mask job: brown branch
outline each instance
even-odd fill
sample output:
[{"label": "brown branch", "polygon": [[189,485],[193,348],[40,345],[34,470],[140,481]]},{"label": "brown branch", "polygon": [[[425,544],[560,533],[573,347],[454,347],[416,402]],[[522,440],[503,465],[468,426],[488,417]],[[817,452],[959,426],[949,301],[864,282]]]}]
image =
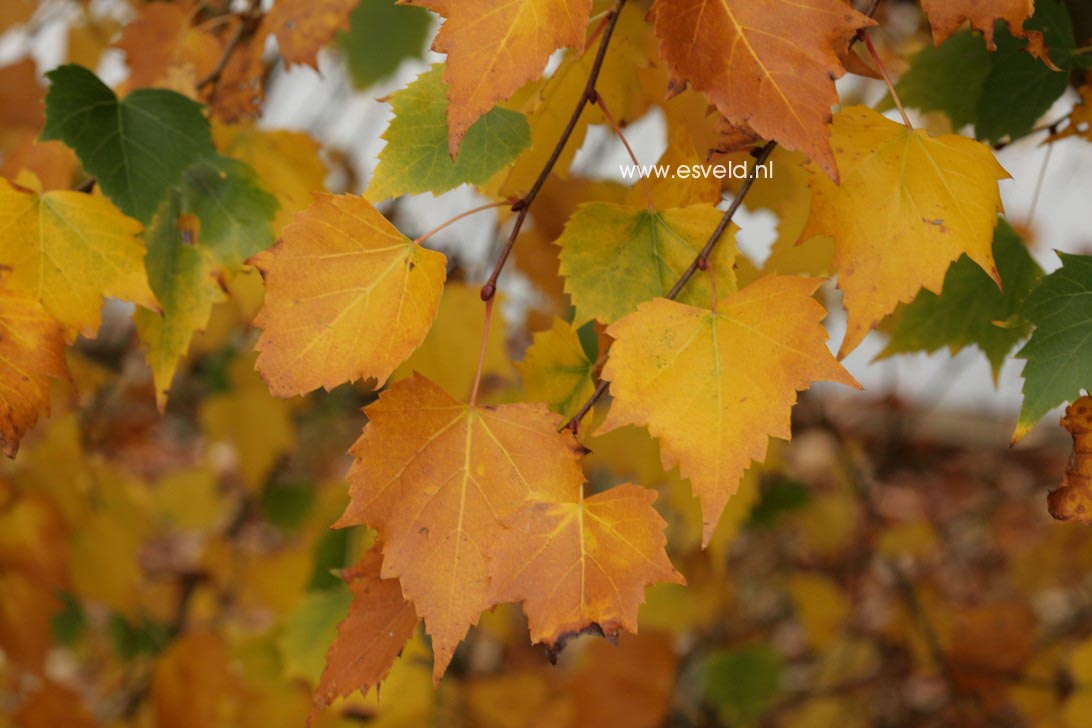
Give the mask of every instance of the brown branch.
[{"label": "brown branch", "polygon": [[493,269],[487,281],[481,289],[481,299],[488,302],[495,294],[497,281],[514,245],[532,204],[552,171],[575,129],[581,115],[586,106],[597,99],[596,85],[610,41],[626,0],[618,0],[617,4],[608,14],[599,47],[587,80],[584,90],[573,111],[566,126],[538,177],[527,194],[511,207],[517,214],[513,227]]}]

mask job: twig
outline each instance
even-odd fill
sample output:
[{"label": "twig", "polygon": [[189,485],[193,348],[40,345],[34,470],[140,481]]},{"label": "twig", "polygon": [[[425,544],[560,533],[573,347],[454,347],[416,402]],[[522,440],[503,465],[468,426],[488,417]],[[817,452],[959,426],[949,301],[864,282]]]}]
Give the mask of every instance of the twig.
[{"label": "twig", "polygon": [[584,108],[597,97],[596,83],[600,73],[610,41],[626,0],[619,0],[613,10],[608,13],[601,41],[583,92],[574,109],[566,126],[542,170],[528,193],[512,207],[512,211],[517,213],[511,232],[486,283],[482,287],[480,295],[483,301],[489,301],[495,294],[497,281],[514,245],[532,204],[552,171],[575,129]]},{"label": "twig", "polygon": [[216,64],[210,72],[196,83],[196,87],[200,90],[207,86],[212,85],[218,82],[229,61],[231,56],[243,39],[248,23],[246,19],[240,19],[233,32],[229,38]]},{"label": "twig", "polygon": [[[640,163],[617,122],[606,105],[602,96],[595,91],[595,101],[607,121],[623,144],[635,168],[639,171]],[[641,175],[640,180],[646,199],[649,210],[654,212],[655,206],[649,181],[646,176]]]},{"label": "twig", "polygon": [[433,235],[451,225],[475,213],[489,209],[500,207],[512,204],[512,200],[504,200],[502,201],[489,203],[470,209],[455,216],[438,225],[420,236],[414,239],[414,243],[418,244],[422,243]]},{"label": "twig", "polygon": [[857,31],[857,38],[863,41],[872,59],[876,65],[891,95],[893,100],[903,119],[904,123],[908,128],[913,129],[913,126],[905,110],[883,62],[875,48],[866,30],[863,28]]}]

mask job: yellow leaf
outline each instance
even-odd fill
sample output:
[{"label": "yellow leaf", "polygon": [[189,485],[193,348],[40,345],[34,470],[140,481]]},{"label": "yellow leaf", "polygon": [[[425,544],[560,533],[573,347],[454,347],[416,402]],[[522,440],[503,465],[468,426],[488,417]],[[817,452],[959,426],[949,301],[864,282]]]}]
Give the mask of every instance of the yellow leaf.
[{"label": "yellow leaf", "polygon": [[230,669],[227,650],[221,637],[213,634],[187,633],[168,647],[158,658],[152,673],[150,696],[157,728],[190,728],[194,726],[222,726],[230,724],[228,720],[232,710],[238,708],[239,682]]},{"label": "yellow leaf", "polygon": [[[406,378],[414,372],[420,373],[459,398],[469,398],[479,358],[486,309],[480,297],[480,288],[458,283],[445,285],[435,320],[421,345],[393,375],[394,381]],[[512,365],[508,357],[503,314],[503,296],[496,296],[486,347],[482,377],[494,376],[507,379],[513,376]]]},{"label": "yellow leaf", "polygon": [[545,403],[554,411],[566,418],[570,418],[595,390],[594,363],[589,361],[575,329],[559,319],[555,319],[549,331],[535,334],[523,360],[516,365],[520,373],[528,400]]},{"label": "yellow leaf", "polygon": [[264,329],[255,349],[261,352],[256,365],[275,396],[290,396],[363,378],[375,378],[380,385],[421,344],[436,314],[446,274],[446,258],[442,254],[422,248],[400,233],[362,197],[316,193],[313,204],[285,229],[277,245],[252,259],[265,278],[267,293],[255,324]]},{"label": "yellow leaf", "polygon": [[71,339],[77,333],[94,338],[100,322],[100,310],[104,296],[122,298],[153,310],[158,308],[143,268],[144,246],[137,236],[142,227],[138,222],[122,214],[106,198],[70,191],[53,191],[42,194],[13,186],[6,180],[0,180],[0,266],[11,269],[5,283],[10,291],[34,296],[67,328]]},{"label": "yellow leaf", "polygon": [[186,530],[209,531],[225,516],[227,501],[219,492],[219,484],[213,472],[205,467],[198,467],[171,473],[156,482],[152,491],[152,499],[157,513],[172,527]]},{"label": "yellow leaf", "polygon": [[662,299],[646,303],[607,329],[615,341],[602,375],[610,384],[614,400],[604,430],[626,424],[646,425],[659,442],[665,469],[679,465],[682,475],[689,478],[702,504],[704,544],[708,544],[723,509],[752,460],[763,461],[770,436],[790,439],[790,413],[798,392],[819,379],[859,386],[830,354],[825,343],[827,334],[820,324],[826,311],[810,297],[822,281],[787,277],[767,277],[720,301],[715,312]]},{"label": "yellow leaf", "polygon": [[491,604],[488,571],[488,554],[505,529],[503,521],[530,499],[562,501],[575,499],[583,478],[574,452],[579,448],[569,432],[558,433],[559,418],[540,405],[521,404],[492,407],[463,405],[421,375],[394,384],[364,411],[370,420],[350,453],[356,458],[349,472],[351,502],[336,526],[366,524],[377,530],[383,545],[383,578],[400,578],[404,595],[412,601],[433,639],[435,680],[442,675],[465,632]]},{"label": "yellow leaf", "polygon": [[532,502],[508,521],[509,529],[492,549],[491,578],[497,601],[522,601],[529,621],[532,642],[544,643],[551,652],[559,649],[573,636],[594,627],[613,639],[620,629],[636,633],[638,608],[645,600],[645,587],[658,582],[686,583],[667,558],[663,531],[665,523],[652,506],[656,492],[630,484],[622,484],[597,494],[571,502]]},{"label": "yellow leaf", "polygon": [[834,119],[832,141],[843,180],[839,187],[813,170],[811,212],[801,240],[820,234],[834,237],[834,262],[848,315],[848,330],[838,356],[845,356],[862,341],[870,329],[900,303],[912,300],[923,287],[939,295],[949,264],[965,253],[1001,285],[992,254],[993,231],[1002,207],[997,181],[1009,177],[986,145],[952,134],[934,138],[922,130],[912,130],[865,107],[857,106],[840,111]]},{"label": "yellow leaf", "polygon": [[10,457],[15,457],[22,435],[33,426],[41,412],[49,413],[49,379],[68,377],[65,359],[65,344],[63,328],[31,297],[13,294],[5,288],[0,288],[0,450]]},{"label": "yellow leaf", "polygon": [[842,633],[850,613],[851,607],[843,590],[829,578],[818,573],[796,572],[789,576],[787,587],[797,609],[797,616],[813,646],[821,648],[828,646]]}]

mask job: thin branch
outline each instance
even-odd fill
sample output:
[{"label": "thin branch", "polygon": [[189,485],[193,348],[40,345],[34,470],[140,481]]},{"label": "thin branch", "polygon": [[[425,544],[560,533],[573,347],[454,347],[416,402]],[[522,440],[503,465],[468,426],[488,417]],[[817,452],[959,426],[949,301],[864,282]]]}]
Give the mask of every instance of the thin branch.
[{"label": "thin branch", "polygon": [[[607,121],[623,144],[634,166],[639,172],[640,164],[633,150],[628,142],[619,125],[607,107],[602,96],[596,92],[595,97],[595,101]],[[646,176],[640,174],[640,180],[646,199],[649,210],[654,211],[655,207],[649,180]]]},{"label": "thin branch", "polygon": [[436,233],[461,220],[480,211],[505,206],[512,204],[512,200],[504,200],[496,202],[488,203],[465,211],[451,218],[440,224],[413,240],[417,245],[422,243]]},{"label": "thin branch", "polygon": [[497,281],[513,247],[531,206],[556,164],[576,127],[580,117],[587,104],[596,98],[596,83],[602,68],[610,41],[626,0],[618,0],[617,5],[608,15],[599,47],[587,80],[584,90],[550,156],[530,190],[512,209],[517,215],[509,236],[487,281],[481,289],[481,299],[488,302],[495,294]]}]

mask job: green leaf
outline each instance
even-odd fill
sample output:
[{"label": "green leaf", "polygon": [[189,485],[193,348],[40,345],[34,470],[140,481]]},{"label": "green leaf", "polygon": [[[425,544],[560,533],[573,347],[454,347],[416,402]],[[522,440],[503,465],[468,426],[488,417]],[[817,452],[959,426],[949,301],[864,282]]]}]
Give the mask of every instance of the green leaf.
[{"label": "green leaf", "polygon": [[594,364],[587,356],[577,331],[563,321],[555,319],[551,330],[534,334],[533,341],[522,361],[516,364],[522,378],[526,395],[529,401],[543,402],[567,419],[572,416],[595,389]]},{"label": "green leaf", "polygon": [[751,725],[756,723],[770,707],[779,693],[782,664],[780,656],[769,649],[758,647],[744,650],[715,652],[708,656],[701,667],[704,680],[704,694],[707,702],[716,707],[731,724]]},{"label": "green leaf", "polygon": [[[1027,134],[1039,119],[1064,92],[1070,70],[1084,62],[1084,57],[1076,54],[1072,25],[1066,7],[1055,0],[1037,0],[1035,15],[1024,24],[1025,29],[1043,33],[1050,57],[1063,71],[1054,71],[1025,51],[1027,40],[1013,36],[1004,22],[998,21],[995,31],[996,52],[989,52],[980,33],[964,30],[950,36],[940,47],[926,46],[912,57],[909,69],[898,82],[896,89],[904,105],[924,111],[940,111],[947,114],[956,128],[973,123],[977,138],[997,143],[1006,137],[1014,140]],[[890,98],[882,104],[891,107]]]},{"label": "green leaf", "polygon": [[275,197],[262,187],[254,171],[245,163],[222,156],[199,160],[182,174],[182,211],[200,219],[200,244],[211,252],[219,264],[230,269],[241,267],[248,258],[271,246],[275,238],[271,222],[279,206]]},{"label": "green leaf", "polygon": [[878,358],[884,358],[898,354],[922,351],[931,353],[947,345],[953,354],[970,345],[977,345],[988,357],[996,381],[1003,363],[1013,347],[1027,336],[1032,326],[1019,318],[1015,323],[999,326],[993,322],[1008,322],[1018,313],[1024,300],[1041,279],[1043,272],[1030,255],[1021,239],[1008,223],[1001,219],[994,233],[993,252],[1002,281],[1003,290],[976,264],[964,255],[951,265],[946,275],[941,296],[923,289],[911,303],[903,306],[891,339]]},{"label": "green leaf", "polygon": [[388,100],[395,114],[383,137],[388,143],[381,152],[374,176],[365,193],[367,200],[374,202],[401,195],[428,192],[439,194],[467,182],[479,185],[486,183],[498,172],[513,162],[519,153],[530,145],[530,128],[525,116],[509,109],[495,108],[479,119],[467,132],[456,160],[452,161],[448,152],[447,89],[442,79],[443,64],[436,64],[407,87],[392,94]]},{"label": "green leaf", "polygon": [[[638,304],[666,295],[701,250],[724,214],[711,205],[697,205],[654,212],[644,208],[607,203],[585,203],[570,218],[556,244],[561,247],[560,269],[575,310],[574,323],[578,325],[594,319],[604,323],[610,323],[636,310]],[[716,272],[718,297],[723,297],[737,290],[733,265],[736,254],[733,235],[729,231],[715,248],[710,264]],[[681,302],[707,308],[713,300],[708,273],[694,276],[677,299]]]},{"label": "green leaf", "polygon": [[152,370],[158,407],[162,410],[179,361],[187,353],[194,334],[206,327],[214,304],[225,299],[207,255],[192,237],[194,231],[186,230],[182,222],[181,195],[175,190],[171,190],[145,235],[147,246],[145,263],[150,285],[162,309],[162,314],[138,308],[134,315],[134,323],[138,334],[146,349],[148,363]]},{"label": "green leaf", "polygon": [[[952,35],[938,47],[929,42],[910,59],[910,67],[895,86],[903,105],[927,112],[939,111],[947,114],[956,130],[976,122],[978,101],[982,94],[982,88],[990,72],[991,57],[981,34],[965,31]],[[889,96],[883,104],[886,109],[894,105]]]},{"label": "green leaf", "polygon": [[40,139],[62,141],[75,151],[86,171],[95,176],[102,190],[123,212],[145,223],[150,221],[169,188],[178,183],[184,170],[197,160],[215,155],[208,122],[203,115],[199,104],[176,92],[160,89],[137,89],[121,100],[88,69],[69,63],[46,74],[51,82],[46,98],[46,121]]},{"label": "green leaf", "polygon": [[996,143],[1007,137],[1017,139],[1031,131],[1037,121],[1065,91],[1068,81],[1068,72],[1073,66],[1075,45],[1072,25],[1067,9],[1055,0],[1036,0],[1034,17],[1024,23],[1024,29],[1042,32],[1051,58],[1063,71],[1053,71],[1042,62],[1024,51],[1028,41],[1015,38],[1000,24],[995,34],[998,51],[992,57],[990,72],[983,86],[978,108],[976,131],[977,138]]},{"label": "green leaf", "polygon": [[430,13],[419,7],[397,5],[394,0],[362,0],[351,13],[349,31],[339,35],[339,43],[345,54],[348,68],[354,84],[358,89],[364,89],[388,77],[396,71],[404,59],[421,57],[431,24]]},{"label": "green leaf", "polygon": [[1079,397],[1082,389],[1092,391],[1092,369],[1087,365],[1092,359],[1092,257],[1059,253],[1063,266],[1046,277],[1027,299],[1021,315],[1035,326],[1032,336],[1016,356],[1026,360],[1024,369],[1023,402],[1013,440],[1019,439],[1050,410],[1063,403],[1072,401]]},{"label": "green leaf", "polygon": [[[283,655],[286,674],[290,677],[307,679],[312,685],[317,684],[325,665],[325,655],[327,648],[337,637],[337,626],[347,612],[352,599],[352,593],[343,583],[333,588],[310,592],[304,596],[288,619],[279,643]],[[367,649],[368,645],[360,645],[361,649]]]}]

